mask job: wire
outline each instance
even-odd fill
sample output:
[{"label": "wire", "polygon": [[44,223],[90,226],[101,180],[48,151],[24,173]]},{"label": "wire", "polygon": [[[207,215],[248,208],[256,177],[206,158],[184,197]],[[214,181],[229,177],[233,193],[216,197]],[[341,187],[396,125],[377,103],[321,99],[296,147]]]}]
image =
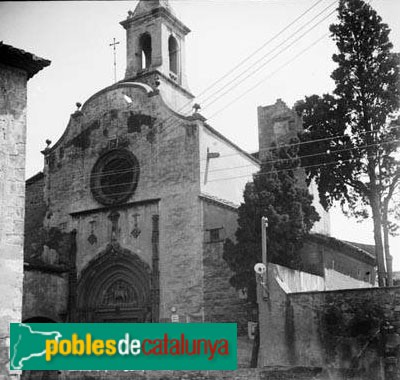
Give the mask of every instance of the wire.
[{"label": "wire", "polygon": [[[286,144],[284,144],[271,147],[264,148],[258,149],[260,150],[256,153],[274,151],[278,150],[282,148],[291,147],[295,147],[308,144],[319,143],[319,142],[331,140],[332,141],[339,138],[346,137],[351,137],[350,135],[346,135],[342,134],[340,135],[336,135],[331,137],[318,139],[308,141]],[[219,158],[225,157],[229,157],[241,155],[241,153],[231,153],[233,154],[221,155],[220,154]],[[362,135],[370,133],[376,133],[376,131],[363,131],[365,132],[361,132],[357,135]],[[400,129],[400,125],[397,126],[388,128],[387,130],[398,129]],[[202,161],[206,161],[207,159],[206,158],[201,160]]]},{"label": "wire", "polygon": [[[302,54],[302,53],[310,48],[315,45],[315,43],[319,42],[325,35],[316,41],[306,49],[305,49],[299,54],[296,57]],[[314,28],[316,28],[314,27],[323,21],[323,20],[330,16],[333,12],[331,12],[331,13],[322,20],[321,20],[315,25],[310,29],[306,32],[308,32]],[[343,151],[347,150],[360,149],[364,147],[356,147],[354,148],[341,150]],[[107,176],[111,175],[105,172],[101,175]],[[328,154],[324,152],[324,153],[315,154],[314,156],[324,154]],[[291,145],[295,145],[297,146],[303,143],[299,143],[295,144],[289,144]],[[297,42],[296,41],[304,36],[304,34],[301,36],[296,40],[293,42]],[[232,170],[235,168],[228,168],[225,170]],[[325,140],[332,140],[332,138],[328,138]],[[128,172],[135,172],[132,170],[128,170]],[[290,62],[287,62],[283,67],[287,65]],[[118,171],[114,171],[113,174],[116,173],[118,173]],[[331,5],[324,9],[324,10],[328,8],[333,5]],[[314,155],[309,155],[306,157],[310,157]],[[114,186],[118,186],[116,185],[110,185],[110,187]],[[283,51],[287,49],[290,45],[283,50]],[[310,142],[302,142],[305,143],[311,143],[311,140]],[[316,142],[318,141],[313,140],[312,142]],[[373,144],[376,145],[380,145],[378,144]],[[271,148],[274,149],[278,149],[276,148]],[[319,13],[319,14],[320,15],[322,12]],[[300,15],[300,17],[298,19],[302,17]],[[317,16],[313,18],[315,19]],[[289,26],[285,28],[287,29]],[[336,153],[338,152],[334,152],[332,153]],[[317,5],[319,3],[318,1]],[[316,4],[313,5],[316,6]],[[221,111],[222,110],[218,111],[221,112]],[[215,115],[214,113],[213,117]],[[370,131],[373,132],[375,131]],[[223,169],[218,169],[221,170]]]},{"label": "wire", "polygon": [[[280,163],[285,163],[293,161],[301,160],[305,158],[316,157],[323,155],[334,155],[338,153],[362,149],[366,149],[372,147],[381,146],[395,143],[400,141],[400,139],[385,142],[377,143],[349,148],[342,149],[328,153],[329,152],[321,152],[313,154],[306,155],[293,158],[283,158],[272,160],[265,161],[269,164]],[[133,173],[131,174],[139,173],[143,168],[142,169],[138,168],[134,168],[126,169],[119,171],[103,171],[98,173],[94,173],[90,174],[90,178],[96,180],[103,177],[110,177],[116,174],[127,173]],[[218,172],[227,170],[231,170],[245,168],[250,168],[255,166],[253,165],[244,165],[240,166],[225,168],[221,168],[212,170],[208,170],[207,173]],[[121,183],[114,185],[104,185],[92,188],[94,189],[112,187],[131,184],[133,182],[127,182],[125,183]],[[84,175],[77,178],[85,178],[88,176]],[[200,173],[205,173],[205,171],[200,171]]]},{"label": "wire", "polygon": [[[295,57],[288,61],[282,66],[265,78],[257,83],[256,84],[256,85],[252,87],[228,104],[210,116],[212,117],[208,118],[211,119],[220,113],[238,100],[248,93],[253,90],[257,87],[263,82],[268,79],[282,69],[292,62],[295,58],[296,59],[306,51],[312,47],[321,40],[328,35],[326,34],[325,34],[315,41],[308,47],[295,56]],[[335,10],[329,13],[326,17],[315,25],[300,37],[300,38],[306,34],[324,20],[329,17],[329,16],[335,12]],[[172,126],[179,124],[177,123],[171,125],[168,127],[174,127]],[[330,7],[331,5],[324,9],[324,10]],[[227,95],[226,94],[228,91],[223,94],[223,95]],[[283,48],[282,52],[285,50]],[[292,43],[296,42],[299,38],[297,40]],[[290,46],[290,45],[286,47],[286,48]]]},{"label": "wire", "polygon": [[[319,1],[316,3],[311,7],[307,10],[294,21],[291,23],[276,35],[272,38],[271,37],[271,41],[277,37],[306,14],[318,4],[321,2]],[[164,132],[168,129],[172,129],[174,126],[179,125],[180,121],[176,121],[171,124],[170,125],[165,127]],[[159,122],[159,125],[166,123],[171,120],[175,116],[171,116]],[[188,106],[193,102],[191,101],[187,103],[177,111],[178,113],[182,111],[188,107]],[[288,47],[277,54],[274,58],[285,51],[289,46]],[[254,55],[262,48],[260,48],[254,52],[253,55]],[[333,3],[326,8],[325,8],[323,12],[328,8],[332,6]],[[214,86],[212,85],[207,88],[208,89],[212,87]],[[268,40],[267,42],[263,46],[268,44]],[[206,92],[206,90],[201,93],[202,94]],[[241,62],[243,62],[249,58],[246,58],[246,59]],[[228,74],[227,73],[224,77],[228,76]],[[239,67],[241,64],[236,65]],[[229,92],[228,90],[224,95]],[[234,69],[230,70],[234,72]],[[312,19],[314,20],[317,16]],[[297,32],[292,35],[292,36],[296,34]],[[314,27],[319,24],[319,23],[314,26]],[[299,39],[303,37],[301,35],[301,37]],[[324,20],[320,21],[321,22]],[[295,42],[298,40],[294,41]]]},{"label": "wire", "polygon": [[[244,71],[232,79],[220,89],[214,92],[203,101],[206,107],[212,102],[214,102],[239,85],[244,81],[258,72],[267,64],[284,52],[295,43],[302,38],[312,30],[326,19],[332,15],[336,10],[334,10],[324,18],[314,25],[271,58],[265,62],[257,68],[249,73],[248,74],[248,70]],[[327,10],[336,4],[336,0],[334,0],[331,4],[326,7],[306,24],[303,25],[294,32],[287,38],[273,49],[267,53],[257,60],[254,64],[257,64],[261,62],[271,54],[278,49],[295,36],[309,24],[317,18]],[[245,74],[247,74],[242,80],[236,83],[220,96],[210,102],[207,103],[207,101],[217,94],[223,90],[228,86],[236,81]]]},{"label": "wire", "polygon": [[[299,16],[292,22],[273,37],[265,43],[250,56],[251,57],[255,55],[259,51],[277,37],[284,31],[288,29],[290,26],[294,24],[306,14],[319,4],[323,0],[319,0]],[[164,133],[167,129],[171,129],[181,122],[177,120],[164,128]],[[234,71],[236,67],[240,67],[242,63],[246,62],[246,59],[241,61],[238,65],[224,76],[221,80],[226,77],[232,72]],[[297,41],[323,21],[322,19],[320,22],[315,25],[304,34],[291,43],[297,42]],[[167,119],[159,121],[159,125],[166,123],[175,117],[170,115]],[[331,7],[333,3],[332,3],[310,21],[312,21],[320,15],[327,9]],[[273,59],[280,54],[286,50],[292,45],[290,45],[285,48],[281,50],[278,54],[273,57]],[[188,106],[192,102],[190,101],[177,112],[179,112]],[[299,29],[294,33],[292,33],[291,37],[293,36],[307,24],[305,24]],[[169,133],[163,135],[164,138],[174,131],[173,130]],[[230,90],[227,90],[222,96],[226,95]],[[214,87],[212,85],[207,88],[208,89]],[[241,84],[247,77],[240,82]],[[207,91],[203,91],[204,94]],[[330,13],[329,15],[325,18],[329,17]]]},{"label": "wire", "polygon": [[[249,178],[252,176],[256,176],[269,174],[273,173],[297,170],[314,167],[321,167],[335,163],[340,163],[354,161],[367,158],[375,157],[375,155],[371,156],[367,156],[359,158],[342,159],[330,161],[326,163],[322,163],[310,165],[299,166],[294,168],[282,169],[274,169],[270,171],[266,172],[258,173],[248,173],[244,175],[238,176],[221,178],[217,179],[208,180],[207,182],[214,182],[218,181],[235,179],[240,178]],[[125,182],[116,184],[90,187],[91,190],[106,189],[112,188],[118,186],[125,186],[132,185],[132,181],[130,182]],[[290,159],[280,159],[266,162],[270,164],[278,162],[285,163],[292,161],[297,161],[301,159],[301,157],[298,157]],[[106,197],[107,196],[130,194],[133,191],[129,190],[110,193],[106,193]],[[87,185],[90,180],[87,176],[79,176],[74,178],[74,180],[81,178],[89,181],[85,183],[87,184],[82,189],[82,190],[88,187]],[[214,170],[209,172],[225,170],[229,170],[241,168],[240,166],[235,168],[226,168]],[[393,141],[385,143],[373,144],[374,146],[377,145],[391,144]],[[151,188],[157,188],[157,186],[147,188],[147,190]],[[62,191],[68,192],[70,190],[67,189]],[[312,156],[317,156],[320,154],[309,155]],[[110,174],[106,174],[103,176],[110,176]],[[363,148],[370,147],[368,146],[364,146]],[[399,139],[393,142],[400,141]],[[140,171],[138,169],[133,171]]]},{"label": "wire", "polygon": [[[367,156],[359,158],[354,158],[343,160],[336,160],[325,163],[302,166],[294,167],[296,168],[284,169],[274,170],[266,172],[252,174],[254,176],[260,176],[269,175],[267,174],[282,172],[291,171],[308,168],[317,167],[321,167],[334,164],[346,162],[356,161],[367,158],[376,158],[376,156],[374,155],[369,155],[371,156]],[[210,182],[215,182],[223,180],[229,180],[233,179],[249,177],[251,174],[233,177],[221,178],[207,181]]]},{"label": "wire", "polygon": [[227,77],[248,60],[255,56],[257,53],[267,46],[298,21],[308,13],[320,3],[324,0],[319,0],[294,20],[267,41],[252,53],[241,61],[220,78],[214,82],[204,90],[197,96],[198,98],[208,91],[210,89]]},{"label": "wire", "polygon": [[216,116],[246,95],[258,87],[268,79],[275,75],[276,73],[280,71],[302,55],[322,40],[328,36],[328,34],[324,34],[310,45],[295,56],[287,61],[284,65],[281,66],[276,70],[266,77],[265,77],[259,81],[253,86],[237,97],[232,101],[230,102],[225,106],[214,113],[209,117],[209,120],[213,119]]},{"label": "wire", "polygon": [[[305,158],[315,157],[323,155],[334,155],[338,153],[362,149],[366,149],[375,146],[380,146],[393,143],[400,142],[400,139],[396,140],[393,140],[389,142],[385,142],[372,144],[361,146],[337,150],[332,152],[323,152],[295,157],[297,158],[290,158],[271,160],[267,160],[265,163],[271,164],[279,162],[284,163],[292,161],[301,160]],[[244,166],[234,167],[228,168],[224,168],[206,171],[209,173],[216,171],[231,170],[238,168],[253,167],[250,165],[246,165]]]},{"label": "wire", "polygon": [[[252,53],[248,56],[247,56],[220,78],[203,90],[200,93],[196,98],[199,98],[206,93],[231,74],[257,54],[257,53],[263,49],[276,39],[293,25],[307,14],[320,3],[325,0],[319,0],[315,3],[285,27],[264,43]],[[191,105],[192,101],[190,101],[187,103],[177,111],[178,113],[182,111]],[[171,117],[165,120],[166,123]]]}]

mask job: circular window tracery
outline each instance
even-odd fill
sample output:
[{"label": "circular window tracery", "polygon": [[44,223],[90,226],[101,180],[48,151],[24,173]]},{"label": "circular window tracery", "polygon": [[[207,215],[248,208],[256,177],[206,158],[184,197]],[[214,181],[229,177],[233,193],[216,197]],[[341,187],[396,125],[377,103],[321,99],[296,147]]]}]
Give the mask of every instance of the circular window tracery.
[{"label": "circular window tracery", "polygon": [[124,150],[112,150],[100,157],[94,166],[91,175],[91,190],[94,197],[97,201],[105,205],[112,205],[124,202],[133,194],[137,187],[139,176],[139,164],[136,158],[131,152]]}]

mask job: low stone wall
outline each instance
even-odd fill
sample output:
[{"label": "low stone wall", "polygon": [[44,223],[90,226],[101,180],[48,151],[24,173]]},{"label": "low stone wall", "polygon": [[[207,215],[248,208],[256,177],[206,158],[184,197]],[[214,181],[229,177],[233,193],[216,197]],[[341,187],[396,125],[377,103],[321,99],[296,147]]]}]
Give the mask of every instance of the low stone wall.
[{"label": "low stone wall", "polygon": [[43,317],[47,318],[56,322],[62,322],[66,320],[64,318],[67,313],[68,277],[68,273],[64,272],[52,272],[45,266],[42,267],[49,270],[47,272],[40,268],[36,270],[30,269],[25,271],[24,280],[24,296],[22,320],[28,320],[32,318]]},{"label": "low stone wall", "polygon": [[393,380],[400,378],[400,288],[375,288],[286,294],[275,279],[271,268],[269,279],[269,298],[265,300],[259,296],[261,338],[260,342],[259,367],[279,366],[288,367],[298,366],[323,368],[334,380],[349,379]]},{"label": "low stone wall", "polygon": [[[337,380],[337,378],[332,376],[320,368],[312,367],[293,367],[289,368],[248,369],[239,369],[235,371],[80,371],[68,372],[46,371],[26,371],[23,373],[22,380],[109,380],[113,379],[124,380],[204,380],[312,380]],[[362,378],[348,377],[345,379],[359,380],[363,380]]]}]

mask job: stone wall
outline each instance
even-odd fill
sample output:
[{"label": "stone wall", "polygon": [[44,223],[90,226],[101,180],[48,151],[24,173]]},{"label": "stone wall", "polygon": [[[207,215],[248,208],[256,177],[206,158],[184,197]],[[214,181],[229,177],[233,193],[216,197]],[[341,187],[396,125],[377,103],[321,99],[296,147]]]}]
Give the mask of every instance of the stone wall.
[{"label": "stone wall", "polygon": [[[84,371],[63,372],[51,371],[40,372],[36,371],[24,371],[23,380],[109,380],[113,379],[130,380],[339,380],[340,373],[331,374],[319,367],[292,367],[290,368],[274,368],[252,369],[239,369],[235,371],[106,371]],[[364,380],[364,377],[354,376],[348,375],[345,380]]]},{"label": "stone wall", "polygon": [[8,360],[8,346],[9,322],[17,322],[21,320],[22,295],[23,249],[24,219],[25,173],[25,158],[27,75],[24,71],[0,65],[0,216],[0,306],[0,378],[7,376]]},{"label": "stone wall", "polygon": [[[202,200],[203,209],[204,231],[203,256],[205,293],[204,294],[204,308],[205,320],[209,322],[238,322],[238,335],[247,335],[247,323],[248,319],[245,299],[239,299],[239,293],[230,285],[229,280],[233,273],[229,268],[223,257],[224,240],[228,238],[235,240],[234,234],[237,227],[237,213],[235,209],[221,206],[208,200]],[[219,230],[219,240],[211,237],[211,231]]]},{"label": "stone wall", "polygon": [[[159,93],[145,84],[121,83],[105,89],[94,95],[77,111],[73,114],[63,136],[55,145],[45,151],[44,184],[44,197],[46,201],[47,213],[44,223],[45,229],[57,229],[63,232],[76,231],[76,267],[78,277],[89,262],[99,256],[113,239],[121,246],[136,255],[154,271],[154,247],[152,225],[153,216],[159,216],[157,258],[159,270],[156,274],[159,282],[159,320],[169,320],[172,307],[176,307],[184,322],[189,315],[200,314],[203,301],[203,275],[201,209],[199,194],[198,120],[176,115],[165,104]],[[139,177],[136,189],[121,205],[104,205],[99,203],[92,194],[91,178],[93,167],[101,156],[113,150],[130,151],[137,159],[139,166]],[[113,214],[118,216],[116,222],[112,222]],[[126,98],[132,99],[131,103],[126,102]]]},{"label": "stone wall", "polygon": [[[271,147],[291,144],[297,140],[297,134],[303,130],[302,120],[293,109],[290,109],[281,99],[277,99],[276,103],[271,105],[258,107],[258,124],[259,146],[259,157],[261,161],[269,158],[272,152]],[[313,204],[321,219],[313,225],[312,232],[330,235],[330,218],[329,213],[324,210],[319,201],[319,197],[316,184],[313,181],[308,187],[309,192],[313,195]],[[306,177],[304,169],[297,169],[296,176],[299,184],[306,187]]]},{"label": "stone wall", "polygon": [[291,367],[295,366],[310,367],[320,367],[332,375],[335,380],[348,379],[398,379],[400,374],[399,360],[400,356],[400,288],[383,288],[361,289],[286,294],[274,279],[272,270],[270,270],[269,299],[264,300],[259,296],[261,341],[260,345],[259,366],[264,367],[274,366]]},{"label": "stone wall", "polygon": [[39,173],[26,181],[25,215],[24,234],[25,232],[24,249],[25,260],[38,251],[41,247],[37,247],[37,238],[40,233],[46,213],[47,207],[44,198],[44,177],[43,173]]},{"label": "stone wall", "polygon": [[54,267],[52,272],[37,268],[38,269],[25,269],[24,278],[24,286],[23,311],[22,320],[28,320],[36,318],[47,318],[57,322],[64,322],[67,314],[68,286],[68,273],[61,271],[57,273]]},{"label": "stone wall", "polygon": [[[236,322],[238,327],[238,363],[239,367],[249,367],[250,365],[253,342],[248,336],[248,322],[251,318],[245,299],[239,298],[239,292],[230,285],[229,280],[233,273],[229,268],[223,257],[224,241],[228,238],[235,241],[235,234],[237,227],[237,210],[229,206],[216,202],[209,198],[202,197],[202,203],[204,232],[203,251],[204,283],[204,320],[208,322],[215,322],[219,323],[228,322]],[[213,231],[217,231],[219,236],[212,236]]]}]

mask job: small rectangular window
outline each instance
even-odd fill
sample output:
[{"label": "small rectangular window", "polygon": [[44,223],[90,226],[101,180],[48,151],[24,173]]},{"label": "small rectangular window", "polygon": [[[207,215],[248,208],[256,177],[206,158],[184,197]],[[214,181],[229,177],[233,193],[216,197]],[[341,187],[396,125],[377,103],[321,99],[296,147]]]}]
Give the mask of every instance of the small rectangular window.
[{"label": "small rectangular window", "polygon": [[208,243],[215,243],[224,241],[223,227],[221,227],[217,228],[207,229],[206,232],[207,232],[206,237]]},{"label": "small rectangular window", "polygon": [[210,232],[210,242],[216,242],[220,241],[220,229],[211,229]]}]

